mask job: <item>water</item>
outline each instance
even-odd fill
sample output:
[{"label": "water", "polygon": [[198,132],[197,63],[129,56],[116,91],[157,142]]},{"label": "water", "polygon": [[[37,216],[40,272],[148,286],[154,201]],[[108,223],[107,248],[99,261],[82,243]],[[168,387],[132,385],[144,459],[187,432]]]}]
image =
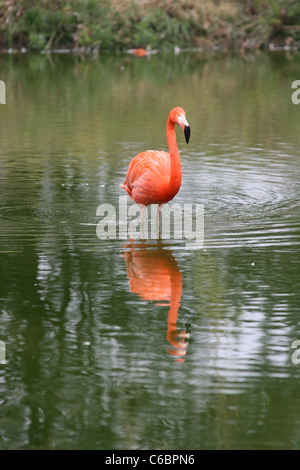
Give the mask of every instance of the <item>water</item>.
[{"label": "water", "polygon": [[[6,104],[0,107],[1,254],[0,289],[0,340],[5,346],[5,363],[0,365],[0,449],[298,449],[300,445],[299,361],[294,341],[300,340],[300,256],[300,106],[291,104],[292,84],[300,75],[300,56],[273,53],[239,57],[203,56],[195,54],[147,58],[121,57],[80,58],[65,56],[0,56],[0,78],[6,82]],[[99,240],[96,235],[98,204],[107,203],[117,206],[129,160],[141,150],[154,148],[166,150],[165,123],[169,111],[174,105],[184,106],[191,126],[191,138],[188,147],[179,128],[176,132],[182,161],[183,185],[173,202],[204,204],[204,247],[190,251],[181,240],[168,239],[159,241]]]}]

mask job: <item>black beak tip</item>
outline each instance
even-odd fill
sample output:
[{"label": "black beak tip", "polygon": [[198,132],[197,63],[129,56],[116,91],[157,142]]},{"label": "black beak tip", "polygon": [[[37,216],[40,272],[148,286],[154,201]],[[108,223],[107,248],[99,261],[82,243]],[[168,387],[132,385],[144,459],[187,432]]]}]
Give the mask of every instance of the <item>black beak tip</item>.
[{"label": "black beak tip", "polygon": [[190,135],[190,126],[185,126],[184,129],[185,139],[187,144],[189,143]]}]

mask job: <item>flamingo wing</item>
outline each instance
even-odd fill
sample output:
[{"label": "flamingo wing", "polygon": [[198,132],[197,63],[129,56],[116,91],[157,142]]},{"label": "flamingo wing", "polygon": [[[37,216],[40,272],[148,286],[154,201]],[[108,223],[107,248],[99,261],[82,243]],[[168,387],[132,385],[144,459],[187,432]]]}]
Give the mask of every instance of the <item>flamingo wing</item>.
[{"label": "flamingo wing", "polygon": [[149,151],[142,152],[135,156],[130,163],[124,184],[122,186],[134,200],[137,203],[146,205],[160,203],[167,193],[170,180],[170,156],[168,152],[151,150]]}]

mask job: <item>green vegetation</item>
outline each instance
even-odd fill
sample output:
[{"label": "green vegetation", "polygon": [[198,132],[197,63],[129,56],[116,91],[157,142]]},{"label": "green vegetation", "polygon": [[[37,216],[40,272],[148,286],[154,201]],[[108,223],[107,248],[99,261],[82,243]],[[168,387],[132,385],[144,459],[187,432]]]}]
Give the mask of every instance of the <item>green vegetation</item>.
[{"label": "green vegetation", "polygon": [[300,47],[300,2],[296,0],[200,0],[51,0],[42,0],[38,2],[31,0],[9,0],[0,2],[0,47],[3,49],[24,47],[33,50],[60,48],[82,48],[82,50],[121,50],[138,47],[157,49],[167,49],[175,46],[211,48],[215,47],[253,49],[266,47],[270,42],[280,45],[292,45]]}]

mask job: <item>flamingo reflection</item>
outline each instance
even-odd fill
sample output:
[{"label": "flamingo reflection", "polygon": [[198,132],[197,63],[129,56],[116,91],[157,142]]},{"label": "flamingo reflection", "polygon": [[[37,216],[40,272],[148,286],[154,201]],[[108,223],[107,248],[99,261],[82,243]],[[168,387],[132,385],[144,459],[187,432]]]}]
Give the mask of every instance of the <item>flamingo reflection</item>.
[{"label": "flamingo reflection", "polygon": [[168,350],[169,354],[176,356],[176,360],[182,362],[186,354],[187,342],[189,335],[185,330],[177,331],[177,320],[181,297],[182,289],[182,276],[176,260],[171,251],[164,249],[162,243],[151,245],[144,242],[132,243],[123,247],[127,250],[122,255],[126,261],[127,272],[130,283],[130,288],[132,292],[137,294],[144,300],[155,301],[157,306],[169,306],[167,325],[167,334],[166,339],[175,349]]}]

